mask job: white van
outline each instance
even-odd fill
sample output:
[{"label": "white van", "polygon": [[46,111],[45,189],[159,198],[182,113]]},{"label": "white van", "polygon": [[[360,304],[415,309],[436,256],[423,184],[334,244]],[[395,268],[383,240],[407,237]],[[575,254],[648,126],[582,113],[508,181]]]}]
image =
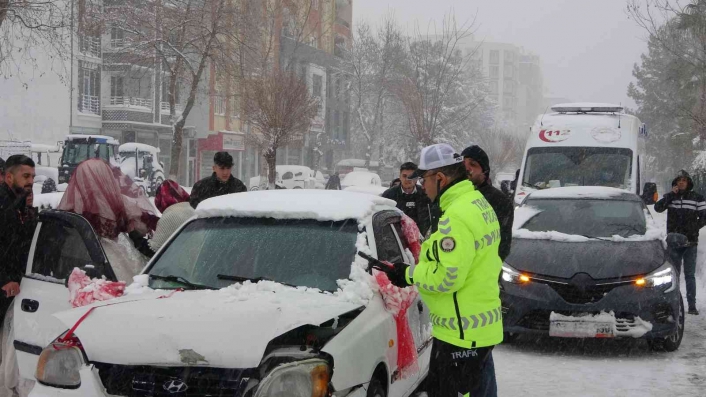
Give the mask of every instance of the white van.
[{"label": "white van", "polygon": [[553,113],[539,115],[531,131],[524,154],[515,195],[515,204],[520,204],[529,193],[538,189],[572,186],[603,186],[614,187],[640,194],[644,165],[646,128],[637,117],[623,113],[623,108],[617,105],[590,103],[557,104],[551,108]]}]

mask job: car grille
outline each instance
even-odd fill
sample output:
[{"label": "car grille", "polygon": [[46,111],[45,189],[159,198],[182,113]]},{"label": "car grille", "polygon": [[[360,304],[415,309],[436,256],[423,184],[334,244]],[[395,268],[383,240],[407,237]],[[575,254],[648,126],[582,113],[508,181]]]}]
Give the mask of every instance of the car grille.
[{"label": "car grille", "polygon": [[562,299],[568,303],[575,304],[584,304],[595,303],[601,300],[608,293],[615,288],[621,286],[620,284],[610,284],[586,286],[582,288],[566,284],[552,283],[546,283],[560,295]]},{"label": "car grille", "polygon": [[239,397],[243,395],[249,379],[255,374],[253,370],[242,370],[194,367],[171,367],[131,366],[100,363],[93,363],[98,370],[102,382],[108,394],[129,397],[160,397],[164,396],[177,397]]}]

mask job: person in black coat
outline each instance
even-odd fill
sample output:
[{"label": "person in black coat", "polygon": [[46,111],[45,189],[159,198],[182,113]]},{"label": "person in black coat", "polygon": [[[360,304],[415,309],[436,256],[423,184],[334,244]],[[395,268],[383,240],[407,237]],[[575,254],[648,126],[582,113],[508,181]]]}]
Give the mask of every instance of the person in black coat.
[{"label": "person in black coat", "polygon": [[472,145],[463,150],[464,163],[469,174],[469,178],[495,211],[497,217],[500,224],[501,238],[499,249],[499,255],[503,262],[510,253],[512,238],[512,228],[514,217],[514,208],[512,199],[491,184],[489,176],[490,172],[490,166],[489,159],[484,150],[477,145]]},{"label": "person in black coat", "polygon": [[31,206],[31,199],[32,189],[35,173],[35,165],[32,159],[23,155],[13,155],[8,158],[5,164],[4,184],[0,184],[0,290],[0,319],[4,318],[5,311],[9,308],[13,298],[20,293],[20,283],[26,267],[26,263],[36,224],[36,212]]},{"label": "person in black coat", "polygon": [[396,207],[402,211],[416,223],[422,235],[426,236],[431,224],[431,203],[427,195],[416,185],[417,179],[411,177],[417,169],[417,165],[411,162],[406,162],[400,168],[400,178],[401,184],[395,187],[391,187],[382,194],[382,197],[396,201]]},{"label": "person in black coat", "polygon": [[682,170],[672,183],[672,191],[665,194],[654,206],[655,211],[659,213],[667,211],[667,232],[685,235],[686,243],[678,247],[670,247],[670,257],[673,265],[680,271],[683,263],[683,270],[685,278],[689,314],[698,315],[699,313],[696,307],[696,286],[695,275],[697,259],[697,248],[699,237],[699,230],[706,225],[706,201],[703,196],[693,191],[694,184],[688,173]]},{"label": "person in black coat", "polygon": [[234,164],[232,156],[226,152],[217,152],[214,157],[213,174],[209,177],[203,179],[199,181],[193,186],[189,202],[193,208],[197,207],[199,203],[209,198],[233,193],[246,192],[248,188],[239,180],[230,173]]}]

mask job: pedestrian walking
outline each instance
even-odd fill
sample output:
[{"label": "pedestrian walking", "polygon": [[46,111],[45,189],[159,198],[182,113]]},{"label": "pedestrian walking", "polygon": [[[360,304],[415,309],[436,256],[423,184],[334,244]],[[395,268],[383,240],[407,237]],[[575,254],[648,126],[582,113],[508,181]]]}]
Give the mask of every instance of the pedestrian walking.
[{"label": "pedestrian walking", "polygon": [[341,182],[340,177],[337,173],[333,173],[329,178],[325,187],[326,190],[341,190]]},{"label": "pedestrian walking", "polygon": [[665,194],[654,206],[655,211],[659,213],[667,211],[667,232],[671,234],[680,234],[686,237],[685,241],[677,246],[670,247],[670,256],[672,263],[679,272],[683,271],[685,277],[688,308],[688,313],[697,316],[699,312],[696,307],[696,283],[695,276],[699,235],[699,230],[706,225],[706,201],[703,196],[693,191],[694,184],[690,176],[682,170],[672,182],[672,191]]},{"label": "pedestrian walking", "polygon": [[203,179],[199,181],[193,186],[190,198],[190,205],[195,209],[199,203],[209,198],[233,193],[246,192],[248,188],[239,180],[230,173],[234,164],[233,158],[228,152],[217,152],[214,157],[213,174],[209,177]]},{"label": "pedestrian walking", "polygon": [[512,200],[505,194],[490,183],[490,173],[491,171],[489,158],[486,152],[477,145],[473,144],[462,151],[463,160],[470,179],[474,186],[485,198],[494,210],[500,224],[500,230],[501,236],[499,248],[499,257],[504,261],[509,255],[511,250],[512,234],[512,228],[514,217],[514,206]]},{"label": "pedestrian walking", "polygon": [[396,202],[396,207],[402,211],[416,223],[422,235],[426,235],[430,227],[431,211],[431,202],[424,192],[417,188],[417,178],[412,178],[412,176],[417,170],[418,166],[410,161],[401,165],[399,175],[400,185],[391,187],[382,194],[382,197],[390,199]]},{"label": "pedestrian walking", "polygon": [[503,330],[498,282],[502,262],[499,257],[500,225],[492,215],[493,209],[468,179],[462,157],[446,144],[436,144],[422,149],[420,167],[411,177],[420,177],[430,200],[439,204],[442,211],[437,230],[423,243],[419,263],[412,266],[399,262],[386,271],[390,280],[397,287],[416,285],[422,299],[429,308],[433,322],[433,345],[426,390],[430,397],[469,396],[497,396],[497,389],[492,351],[494,346],[503,341]]}]

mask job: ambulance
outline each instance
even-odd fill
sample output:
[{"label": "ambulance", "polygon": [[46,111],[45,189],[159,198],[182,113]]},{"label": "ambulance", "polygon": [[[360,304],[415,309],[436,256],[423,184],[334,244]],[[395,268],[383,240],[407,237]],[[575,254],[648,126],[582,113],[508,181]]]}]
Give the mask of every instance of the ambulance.
[{"label": "ambulance", "polygon": [[546,113],[538,116],[531,130],[523,157],[515,193],[515,201],[518,206],[531,192],[536,190],[570,186],[604,186],[613,187],[640,194],[644,168],[645,156],[646,127],[637,117],[623,113],[623,106],[597,103],[571,103],[552,106],[551,113]]}]

